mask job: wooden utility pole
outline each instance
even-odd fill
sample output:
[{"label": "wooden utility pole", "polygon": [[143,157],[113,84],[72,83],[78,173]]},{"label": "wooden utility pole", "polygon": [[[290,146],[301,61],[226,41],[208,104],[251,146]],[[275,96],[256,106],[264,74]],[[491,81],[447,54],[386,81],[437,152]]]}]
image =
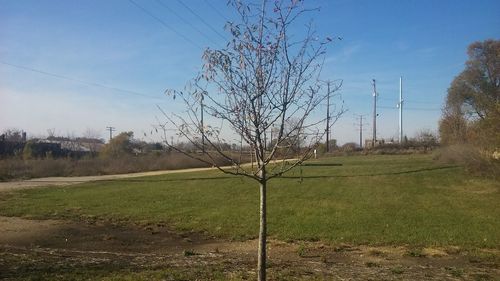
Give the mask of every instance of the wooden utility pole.
[{"label": "wooden utility pole", "polygon": [[330,81],[327,81],[327,108],[326,127],[326,150],[327,154],[329,152],[330,142],[329,138],[330,136]]},{"label": "wooden utility pole", "polygon": [[[330,111],[330,100],[332,96],[332,92],[333,93],[340,89],[340,88],[342,84],[342,80],[324,80],[320,82],[322,82],[327,84],[327,93],[326,98],[327,102],[326,123],[326,152],[330,152],[330,139],[332,135],[331,132],[332,121],[332,117]],[[339,83],[335,83],[339,81],[341,81]],[[332,87],[332,83],[333,85],[333,90]]]},{"label": "wooden utility pole", "polygon": [[365,125],[367,124],[363,123],[363,119],[365,115],[361,115],[355,115],[359,121],[360,122],[354,125],[359,126],[358,131],[359,129],[359,145],[361,149],[363,146],[363,140],[362,136],[363,132],[363,125]]},{"label": "wooden utility pole", "polygon": [[111,142],[112,136],[112,132],[116,130],[115,127],[112,127],[110,126],[105,128],[108,130],[109,130],[109,139]]},{"label": "wooden utility pole", "polygon": [[200,105],[201,115],[200,119],[201,125],[200,132],[201,130],[201,135],[202,139],[201,140],[202,152],[205,153],[205,137],[204,118],[204,102],[203,104],[204,98],[204,93],[206,92],[202,92],[200,100]]}]

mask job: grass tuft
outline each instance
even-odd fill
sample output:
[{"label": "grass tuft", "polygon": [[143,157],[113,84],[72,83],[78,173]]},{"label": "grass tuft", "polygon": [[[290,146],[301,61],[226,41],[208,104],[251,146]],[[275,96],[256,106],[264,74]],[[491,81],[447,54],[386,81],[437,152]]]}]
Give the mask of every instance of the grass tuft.
[{"label": "grass tuft", "polygon": [[397,274],[398,275],[404,273],[404,270],[402,266],[396,266],[392,268],[391,267],[391,271],[393,274]]},{"label": "grass tuft", "polygon": [[190,256],[194,256],[199,254],[197,253],[193,250],[184,250],[183,253],[183,255],[187,257]]}]

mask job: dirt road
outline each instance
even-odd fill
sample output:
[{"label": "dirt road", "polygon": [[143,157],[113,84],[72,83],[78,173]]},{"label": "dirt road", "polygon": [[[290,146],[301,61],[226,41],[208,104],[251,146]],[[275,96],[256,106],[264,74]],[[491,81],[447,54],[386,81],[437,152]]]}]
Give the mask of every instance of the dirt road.
[{"label": "dirt road", "polygon": [[0,192],[18,189],[39,187],[46,186],[56,186],[69,185],[92,181],[110,180],[132,178],[138,177],[151,176],[175,173],[186,173],[193,172],[214,170],[216,168],[189,168],[191,169],[169,170],[157,171],[143,172],[124,174],[105,175],[95,176],[62,177],[54,177],[38,178],[27,180],[3,182],[0,182]]},{"label": "dirt road", "polygon": [[[31,188],[49,186],[64,186],[93,181],[98,181],[122,179],[141,177],[148,176],[152,176],[176,173],[184,173],[217,170],[213,167],[209,167],[207,168],[195,168],[172,170],[153,171],[122,174],[91,176],[63,177],[52,177],[38,178],[27,180],[0,182],[0,192],[13,190],[27,188]],[[289,161],[294,161],[298,159],[287,159],[283,160],[274,160],[274,162]],[[232,167],[226,166],[221,168],[229,169]],[[252,165],[251,163],[241,165],[244,166]]]}]

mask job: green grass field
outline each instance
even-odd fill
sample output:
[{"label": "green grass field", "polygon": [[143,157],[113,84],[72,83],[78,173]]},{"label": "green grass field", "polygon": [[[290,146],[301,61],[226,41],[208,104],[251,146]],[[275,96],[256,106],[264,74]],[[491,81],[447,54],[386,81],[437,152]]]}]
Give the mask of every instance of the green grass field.
[{"label": "green grass field", "polygon": [[[282,178],[270,180],[268,194],[268,225],[270,237],[282,240],[319,240],[334,244],[343,242],[355,244],[428,246],[445,246],[452,245],[464,247],[498,248],[500,244],[500,183],[466,175],[461,167],[435,163],[430,155],[392,156],[369,156],[337,157],[314,162],[293,171]],[[1,195],[0,214],[7,216],[22,216],[45,219],[50,218],[78,219],[82,217],[117,220],[127,223],[149,223],[164,222],[179,231],[200,231],[218,237],[232,239],[244,239],[258,237],[258,184],[248,179],[228,176],[214,171],[185,174],[176,174],[119,181],[97,182],[68,187],[56,187],[26,190]]]}]

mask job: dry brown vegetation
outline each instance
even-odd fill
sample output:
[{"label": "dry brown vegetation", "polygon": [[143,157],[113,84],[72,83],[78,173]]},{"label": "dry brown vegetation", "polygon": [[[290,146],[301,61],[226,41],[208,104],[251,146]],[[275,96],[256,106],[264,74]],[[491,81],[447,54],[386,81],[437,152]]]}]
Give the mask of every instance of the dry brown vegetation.
[{"label": "dry brown vegetation", "polygon": [[435,155],[435,159],[445,163],[463,165],[467,172],[479,176],[494,178],[500,178],[500,160],[492,158],[490,154],[485,152],[479,148],[469,145],[461,144],[463,145],[454,145],[443,147],[436,151]]},{"label": "dry brown vegetation", "polygon": [[500,62],[500,40],[486,40],[471,44],[468,49],[468,58],[465,68],[452,82],[448,91],[446,101],[439,127],[442,144],[450,146],[441,152],[440,158],[445,161],[458,163],[464,165],[469,172],[490,177],[499,177],[500,171],[500,161],[492,156],[500,149],[500,70],[498,66]]},{"label": "dry brown vegetation", "polygon": [[[91,158],[78,160],[65,158],[53,159],[32,159],[26,160],[17,158],[5,159],[0,160],[0,180],[7,180],[23,178],[33,178],[57,176],[81,176],[96,175],[115,174],[161,170],[168,170],[203,167],[207,167],[207,164],[182,154],[178,153],[162,153],[160,154],[138,155],[140,156],[126,155],[115,158]],[[222,159],[218,159],[221,165],[228,164]]]}]

